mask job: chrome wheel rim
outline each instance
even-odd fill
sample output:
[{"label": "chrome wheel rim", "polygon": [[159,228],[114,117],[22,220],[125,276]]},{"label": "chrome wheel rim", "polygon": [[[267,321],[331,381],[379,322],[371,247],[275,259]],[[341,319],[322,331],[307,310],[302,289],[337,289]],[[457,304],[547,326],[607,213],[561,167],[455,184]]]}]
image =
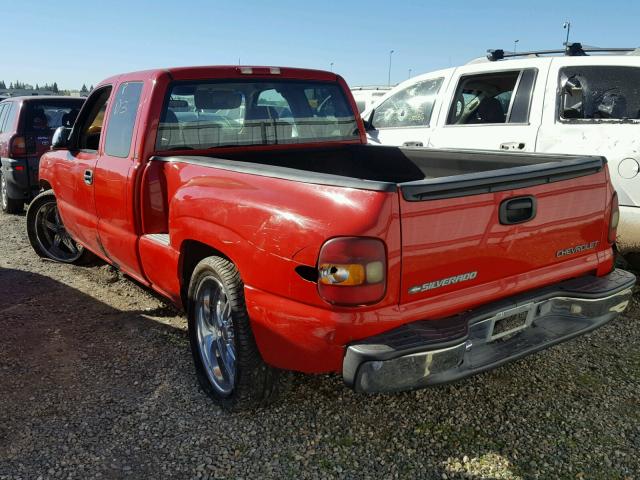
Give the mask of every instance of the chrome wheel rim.
[{"label": "chrome wheel rim", "polygon": [[199,353],[210,383],[218,393],[225,395],[230,394],[234,388],[236,375],[236,359],[235,338],[230,300],[224,287],[218,279],[213,277],[206,277],[199,285],[196,293],[195,316]]},{"label": "chrome wheel rim", "polygon": [[5,211],[8,207],[8,196],[7,191],[6,180],[4,176],[0,174],[0,193],[2,205],[2,206]]},{"label": "chrome wheel rim", "polygon": [[83,254],[83,247],[75,242],[68,234],[61,219],[55,202],[49,202],[43,204],[37,211],[35,220],[36,224],[36,237],[39,244],[49,257],[60,262],[69,263],[78,259]]}]

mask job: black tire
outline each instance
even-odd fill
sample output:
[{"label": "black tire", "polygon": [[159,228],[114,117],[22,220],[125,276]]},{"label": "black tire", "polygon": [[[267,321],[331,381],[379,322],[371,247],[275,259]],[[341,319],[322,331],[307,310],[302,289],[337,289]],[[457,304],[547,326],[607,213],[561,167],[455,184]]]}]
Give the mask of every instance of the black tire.
[{"label": "black tire", "polygon": [[[57,213],[57,204],[55,196],[52,190],[47,190],[37,195],[29,205],[27,212],[27,231],[29,240],[35,252],[41,257],[64,263],[79,265],[85,265],[92,262],[96,259],[95,255],[73,240],[66,231],[62,222]],[[58,231],[47,230],[43,223],[47,215],[55,215]],[[50,237],[53,232],[53,238],[57,238],[58,246],[55,245],[55,240]]]},{"label": "black tire", "polygon": [[[213,256],[204,259],[197,264],[190,280],[188,294],[188,329],[192,353],[198,380],[202,388],[217,405],[230,411],[249,409],[267,405],[276,400],[279,371],[267,365],[261,357],[254,338],[244,299],[244,286],[237,268],[229,260],[219,257]],[[228,391],[223,392],[215,379],[215,373],[206,367],[208,361],[202,345],[207,343],[202,340],[202,326],[204,312],[203,301],[200,297],[203,289],[223,286],[223,290],[216,300],[230,306],[229,315],[233,330],[227,343],[234,348],[234,375],[229,376]],[[211,296],[208,297],[209,323],[212,321]],[[221,329],[217,331],[217,339],[222,341]],[[216,303],[216,312],[221,312],[220,303]],[[210,357],[212,349],[208,349]],[[221,354],[217,360],[223,359]],[[216,371],[220,374],[220,366]]]},{"label": "black tire", "polygon": [[18,214],[22,212],[24,207],[24,201],[20,199],[12,199],[8,197],[8,190],[4,176],[0,172],[0,204],[3,212],[10,214]]}]

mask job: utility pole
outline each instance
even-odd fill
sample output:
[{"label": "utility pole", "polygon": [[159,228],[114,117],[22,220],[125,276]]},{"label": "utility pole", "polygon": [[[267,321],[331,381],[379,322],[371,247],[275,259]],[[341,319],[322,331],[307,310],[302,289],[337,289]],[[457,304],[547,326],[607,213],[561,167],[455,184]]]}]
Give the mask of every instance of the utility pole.
[{"label": "utility pole", "polygon": [[519,41],[519,39],[515,39],[517,40],[514,40],[514,46],[513,53],[515,54],[517,51],[517,45]]},{"label": "utility pole", "polygon": [[334,62],[331,62],[330,65],[330,71],[333,72],[333,68]]},{"label": "utility pole", "polygon": [[389,59],[388,78],[388,86],[391,86],[391,71],[392,55],[394,52],[394,50],[390,50],[389,55]]},{"label": "utility pole", "polygon": [[412,70],[410,67],[408,70],[408,78],[410,79],[412,75]]}]

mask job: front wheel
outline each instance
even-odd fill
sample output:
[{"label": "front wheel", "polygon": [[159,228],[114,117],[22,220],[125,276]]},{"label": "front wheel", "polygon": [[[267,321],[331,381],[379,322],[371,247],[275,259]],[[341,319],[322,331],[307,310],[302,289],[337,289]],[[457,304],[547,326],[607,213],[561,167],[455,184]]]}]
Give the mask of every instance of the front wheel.
[{"label": "front wheel", "polygon": [[87,250],[81,245],[75,242],[67,232],[60,217],[55,196],[52,189],[39,194],[30,204],[27,211],[27,232],[32,247],[39,256],[63,263],[80,264],[86,264],[94,258],[93,254]]},{"label": "front wheel", "polygon": [[8,193],[8,189],[7,182],[5,176],[0,173],[0,200],[2,211],[6,213],[13,214],[17,214],[22,212],[24,204],[23,200],[13,199],[9,198]]},{"label": "front wheel", "polygon": [[214,256],[203,259],[196,267],[191,278],[188,295],[188,329],[197,377],[202,388],[218,405],[228,410],[237,410],[258,407],[272,402],[277,395],[277,370],[265,364],[258,350],[251,328],[244,300],[244,287],[238,271],[234,264],[226,259]]}]

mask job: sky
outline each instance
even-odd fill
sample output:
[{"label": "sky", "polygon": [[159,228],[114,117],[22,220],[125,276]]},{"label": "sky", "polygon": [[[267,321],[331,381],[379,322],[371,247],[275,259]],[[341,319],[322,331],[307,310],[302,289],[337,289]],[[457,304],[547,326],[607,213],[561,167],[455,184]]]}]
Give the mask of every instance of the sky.
[{"label": "sky", "polygon": [[370,1],[234,0],[139,0],[98,2],[69,0],[46,1],[24,0],[0,0],[0,79],[8,83],[18,80],[31,84],[56,83],[62,89],[79,89],[83,83],[89,86],[115,74],[158,67],[233,64],[288,66],[333,70],[343,76],[350,85],[387,84],[391,49],[391,83],[395,84],[413,75],[462,64],[482,55],[490,48],[513,49],[514,40],[519,40],[517,50],[561,48],[567,31],[562,29],[563,21],[571,21],[571,41],[579,41],[586,45],[610,47],[634,47],[640,45],[637,32],[640,2],[612,0],[550,1],[407,1]]}]

